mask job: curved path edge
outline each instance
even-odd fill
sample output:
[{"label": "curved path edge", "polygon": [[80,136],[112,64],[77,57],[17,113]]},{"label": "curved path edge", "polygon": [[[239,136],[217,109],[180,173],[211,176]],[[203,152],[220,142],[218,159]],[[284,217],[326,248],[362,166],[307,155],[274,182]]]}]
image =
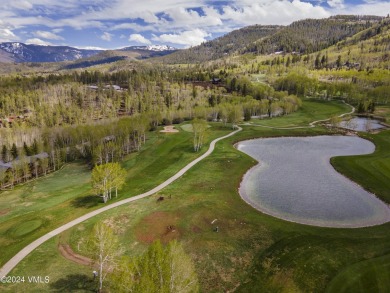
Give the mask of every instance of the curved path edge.
[{"label": "curved path edge", "polygon": [[35,249],[45,242],[68,229],[93,217],[106,211],[131,202],[147,197],[161,190],[182,176],[191,168],[196,164],[211,154],[213,151],[217,142],[234,135],[243,129],[239,126],[238,129],[222,137],[214,139],[210,144],[209,149],[205,153],[188,164],[171,177],[156,187],[146,192],[130,198],[128,198],[106,206],[86,214],[69,222],[42,236],[26,246],[14,256],[6,263],[3,266],[0,270],[0,278],[8,275],[11,270],[29,254]]}]

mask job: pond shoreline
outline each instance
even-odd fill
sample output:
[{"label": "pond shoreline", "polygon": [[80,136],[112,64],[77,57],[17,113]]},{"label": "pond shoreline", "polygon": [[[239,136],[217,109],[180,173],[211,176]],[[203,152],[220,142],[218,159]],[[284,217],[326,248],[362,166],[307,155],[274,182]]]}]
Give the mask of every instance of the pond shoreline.
[{"label": "pond shoreline", "polygon": [[[368,207],[376,208],[377,205],[385,205],[386,209],[382,206],[379,210],[374,210],[374,214],[366,219],[364,218],[352,217],[350,223],[348,218],[340,220],[335,219],[309,218],[302,218],[300,214],[287,213],[287,216],[273,207],[268,207],[261,203],[261,200],[258,202],[248,195],[243,186],[248,182],[249,178],[254,173],[265,172],[263,171],[259,171],[259,168],[267,168],[266,164],[261,160],[244,151],[239,148],[240,143],[257,140],[265,140],[271,138],[254,138],[252,139],[248,139],[235,143],[234,147],[238,150],[248,155],[258,162],[253,166],[242,176],[240,184],[238,188],[238,192],[241,198],[248,204],[260,212],[279,219],[295,223],[320,227],[329,228],[361,228],[375,226],[384,224],[390,221],[390,205],[384,202],[373,193],[367,191],[363,187],[346,176],[338,172],[333,166],[330,161],[331,157],[341,156],[339,155],[331,156],[327,163],[332,169],[336,173],[351,185],[353,185],[357,188],[362,190],[375,199],[363,198],[363,201],[370,202]],[[277,137],[272,137],[271,139],[289,138],[296,139],[326,137],[333,137],[328,135],[321,135],[317,136],[299,136]],[[361,200],[361,194],[357,195],[357,199]],[[346,137],[348,136],[333,135],[336,137]],[[334,197],[329,200],[338,201]],[[353,198],[356,194],[351,194]],[[380,201],[380,204],[374,201]],[[375,145],[374,149],[371,153],[375,151]],[[315,202],[315,195],[313,199]],[[355,137],[362,139],[358,136]],[[365,140],[368,142],[373,143],[367,140]],[[364,154],[368,154],[366,151]],[[343,197],[341,200],[345,200]]]}]

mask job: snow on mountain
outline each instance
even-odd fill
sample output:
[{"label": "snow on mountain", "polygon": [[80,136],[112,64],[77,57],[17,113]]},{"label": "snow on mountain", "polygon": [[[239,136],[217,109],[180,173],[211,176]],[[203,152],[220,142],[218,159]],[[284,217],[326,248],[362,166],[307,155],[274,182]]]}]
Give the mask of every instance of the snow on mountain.
[{"label": "snow on mountain", "polygon": [[134,46],[126,47],[119,50],[123,50],[127,51],[131,50],[137,50],[152,51],[157,52],[172,51],[176,51],[179,49],[166,45],[151,45],[147,46]]},{"label": "snow on mountain", "polygon": [[178,49],[167,45],[149,45],[148,47],[147,45],[147,50],[154,51],[173,51]]},{"label": "snow on mountain", "polygon": [[[5,60],[4,62],[51,62],[72,61],[93,56],[103,52],[100,48],[77,48],[66,46],[39,45],[33,44],[26,44],[18,42],[7,42],[3,43],[0,43],[0,52],[3,57],[0,61]],[[119,51],[133,51],[137,53],[137,59],[144,59],[152,57],[163,56],[177,51],[179,49],[166,45],[151,45],[149,46],[133,46],[120,49]]]},{"label": "snow on mountain", "polygon": [[59,46],[41,45],[27,44],[16,42],[6,42],[4,43],[0,43],[0,49],[6,52],[11,54],[16,62],[52,62],[71,61],[83,58],[93,56],[101,51],[95,50],[86,50],[74,48],[66,46]]}]

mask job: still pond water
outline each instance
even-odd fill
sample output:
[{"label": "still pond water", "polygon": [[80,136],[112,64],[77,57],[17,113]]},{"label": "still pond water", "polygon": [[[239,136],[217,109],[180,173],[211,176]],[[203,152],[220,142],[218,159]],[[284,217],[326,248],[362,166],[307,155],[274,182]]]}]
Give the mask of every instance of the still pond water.
[{"label": "still pond water", "polygon": [[381,124],[379,120],[372,119],[363,117],[355,117],[347,121],[342,121],[339,125],[339,127],[357,131],[362,131],[366,132],[368,131],[381,129],[385,128],[385,126]]},{"label": "still pond water", "polygon": [[370,142],[358,137],[336,136],[319,136],[317,137],[295,137],[258,139],[241,142],[237,144],[237,149],[256,159],[259,163],[245,174],[239,190],[241,197],[247,202],[260,211],[279,218],[300,223],[318,226],[335,227],[359,227],[376,225],[390,221],[390,210],[389,206],[356,184],[334,170],[329,161],[331,157],[372,153],[376,147]]}]

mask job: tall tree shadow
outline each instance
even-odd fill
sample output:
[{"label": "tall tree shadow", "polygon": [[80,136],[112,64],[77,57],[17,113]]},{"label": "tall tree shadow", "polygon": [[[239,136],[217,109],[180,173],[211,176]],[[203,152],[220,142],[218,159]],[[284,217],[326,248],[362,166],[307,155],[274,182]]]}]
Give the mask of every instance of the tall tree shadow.
[{"label": "tall tree shadow", "polygon": [[81,197],[74,199],[71,203],[72,206],[76,208],[89,208],[97,206],[100,202],[102,202],[101,198],[97,197],[99,196],[92,195],[88,195],[88,196]]},{"label": "tall tree shadow", "polygon": [[50,284],[50,292],[76,292],[74,291],[81,292],[97,292],[98,286],[98,282],[95,278],[95,281],[92,276],[88,276],[84,274],[70,274],[60,279],[55,282]]}]

